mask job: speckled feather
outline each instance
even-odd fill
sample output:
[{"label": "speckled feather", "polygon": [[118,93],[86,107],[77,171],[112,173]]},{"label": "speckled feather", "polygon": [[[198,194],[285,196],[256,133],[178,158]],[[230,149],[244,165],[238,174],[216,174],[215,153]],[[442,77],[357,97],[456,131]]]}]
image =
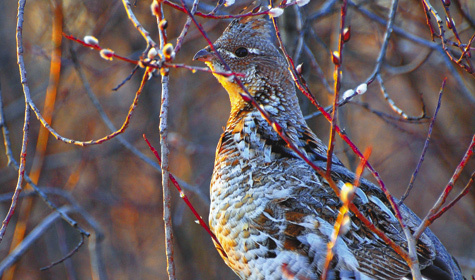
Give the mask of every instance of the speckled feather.
[{"label": "speckled feather", "polygon": [[[215,75],[229,94],[231,102],[231,114],[217,148],[211,187],[210,227],[217,237],[227,255],[223,260],[242,279],[319,279],[324,265],[327,245],[333,230],[333,225],[342,203],[325,181],[286,144],[254,107],[239,96],[240,89],[233,79]],[[221,37],[213,45],[233,71],[247,75],[240,79],[256,100],[283,128],[287,135],[307,157],[322,168],[326,167],[326,147],[316,135],[310,130],[305,122],[297,100],[295,89],[284,58],[272,42],[267,20],[263,18],[253,19],[246,18],[233,20]],[[411,272],[402,258],[351,214],[350,230],[343,236],[339,237],[334,248],[335,256],[331,264],[330,279],[402,279]],[[370,182],[363,179],[353,202],[367,218],[399,245],[406,249],[405,237],[384,194]],[[421,268],[430,267],[437,256],[432,234],[426,231],[416,244]],[[345,182],[353,182],[354,176],[334,155],[331,176],[340,188]],[[214,71],[225,70],[217,55],[207,47],[196,54],[195,59],[203,61]],[[402,213],[410,228],[417,226],[419,220],[408,208],[402,207]],[[246,55],[241,57],[242,53],[235,52],[240,48],[246,48]]]}]

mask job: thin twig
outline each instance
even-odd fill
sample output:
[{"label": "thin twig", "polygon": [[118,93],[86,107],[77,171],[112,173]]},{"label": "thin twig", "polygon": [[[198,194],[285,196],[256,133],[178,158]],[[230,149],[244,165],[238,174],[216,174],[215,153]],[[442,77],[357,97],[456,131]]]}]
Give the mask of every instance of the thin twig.
[{"label": "thin twig", "polygon": [[128,126],[139,100],[139,98],[148,79],[148,74],[146,71],[143,77],[139,88],[135,94],[134,99],[131,105],[123,123],[121,127],[117,130],[110,134],[99,139],[86,141],[79,141],[67,138],[62,136],[58,133],[46,122],[41,113],[32,100],[29,92],[25,94],[27,102],[29,106],[33,111],[38,119],[47,130],[58,140],[66,143],[80,146],[97,145],[114,138],[118,135],[124,132]]},{"label": "thin twig", "polygon": [[341,68],[343,60],[343,53],[345,22],[347,10],[347,1],[343,0],[341,5],[340,20],[340,24],[338,40],[338,50],[332,54],[333,61],[334,65],[334,84],[333,109],[331,117],[330,126],[330,130],[329,143],[327,153],[327,166],[326,171],[328,177],[331,173],[332,160],[335,143],[335,126],[337,122],[337,107],[339,99],[339,93],[341,85],[341,80],[342,72]]},{"label": "thin twig", "polygon": [[12,202],[0,229],[0,242],[2,241],[9,223],[15,211],[19,196],[22,190],[22,184],[25,170],[26,156],[26,150],[28,142],[29,123],[30,113],[28,104],[25,103],[25,114],[23,130],[23,136],[21,152],[20,159],[20,164],[18,170],[17,185],[16,183],[15,191],[12,197]]},{"label": "thin twig", "polygon": [[[65,225],[61,223],[56,223],[55,226],[58,238],[59,248],[62,256],[63,255],[67,255],[69,250],[66,236],[67,234],[65,230]],[[72,261],[70,258],[64,261],[64,267],[66,272],[66,276],[68,280],[78,280],[78,277],[74,269],[74,266]]]},{"label": "thin twig", "polygon": [[[168,131],[168,119],[169,97],[169,72],[167,68],[161,70],[161,82],[162,86],[161,95],[160,122],[159,126],[160,134],[161,160],[162,180],[163,204],[163,215],[165,235],[165,241],[167,264],[167,271],[169,279],[172,280],[176,279],[175,272],[173,234],[171,211],[171,196],[169,188],[169,173],[168,158],[169,152],[167,139]],[[166,31],[160,23],[164,18],[162,4],[155,0],[154,0],[152,6],[157,5],[157,8],[152,8],[156,17],[157,25],[159,30],[160,48],[162,50],[167,43],[167,36]]]},{"label": "thin twig", "polygon": [[[472,44],[474,41],[475,37],[475,33],[474,33],[469,40],[469,41],[466,46],[464,50],[463,49],[461,56],[460,54],[460,58],[455,62],[460,63],[461,63],[462,59],[465,58],[470,53]],[[470,60],[467,60],[467,62],[470,62]]]},{"label": "thin twig", "polygon": [[[29,176],[25,174],[24,177],[25,181],[34,189],[45,203],[53,210],[59,213],[63,220],[64,220],[74,228],[84,235],[89,236],[89,233],[79,226],[77,222],[71,218],[66,214],[61,212],[55,204],[51,201],[50,201],[45,193],[39,189],[37,185],[31,180]],[[8,130],[6,124],[3,124],[2,129],[4,133],[4,139],[6,154],[12,154],[11,149],[9,135]],[[20,172],[20,166],[12,156],[11,156],[9,165],[13,167],[17,172]],[[0,106],[0,116],[4,116],[3,106]],[[16,194],[15,193],[9,196],[12,197]],[[86,213],[82,213],[83,215]],[[1,102],[1,95],[0,100]]]},{"label": "thin twig", "polygon": [[[180,195],[180,196],[185,202],[189,208],[192,212],[199,223],[207,232],[210,235],[217,246],[217,249],[221,251],[224,256],[227,256],[221,245],[219,241],[215,235],[210,229],[199,214],[191,203],[186,195],[183,191],[178,182],[175,178],[171,173],[169,173],[169,177],[175,187],[178,191]],[[160,165],[162,165],[162,161],[157,151],[156,150],[150,143],[144,133],[143,137],[150,149],[154,154],[158,161]]]},{"label": "thin twig", "polygon": [[388,103],[391,109],[396,113],[403,118],[408,120],[417,121],[425,118],[425,111],[422,111],[421,116],[416,117],[407,115],[403,110],[399,108],[389,95],[384,85],[384,82],[380,73],[379,72],[376,76],[376,80],[377,79],[380,86],[381,92],[382,93],[384,98]]},{"label": "thin twig", "polygon": [[[62,39],[63,17],[63,9],[62,0],[55,0],[50,2],[53,15],[51,31],[52,35],[51,41],[53,45],[51,52],[48,86],[45,95],[43,109],[43,115],[47,123],[52,122],[58,88],[61,76]],[[29,173],[29,177],[33,182],[37,183],[42,173],[45,156],[48,144],[49,134],[48,129],[40,128],[38,132],[35,151]],[[23,200],[17,212],[17,222],[15,226],[12,241],[10,244],[10,252],[23,240],[26,233],[27,226],[32,212],[33,202],[33,198],[28,198]],[[10,268],[5,274],[3,280],[15,279],[16,265]],[[24,188],[29,189],[28,184]]]},{"label": "thin twig", "polygon": [[[419,124],[429,122],[430,120],[426,117],[422,119],[413,120],[409,119],[405,119],[398,116],[396,116],[380,111],[374,109],[370,107],[371,106],[367,103],[362,102],[358,101],[350,101],[349,103],[357,105],[381,118],[386,121],[391,120],[391,121],[395,121],[403,123],[412,123]],[[313,114],[310,115],[306,117],[312,117],[315,115]]]},{"label": "thin twig", "polygon": [[[445,64],[451,74],[452,74],[456,81],[456,83],[461,89],[460,93],[469,101],[471,106],[474,107],[475,105],[475,98],[472,93],[465,85],[464,81],[461,76],[455,68],[452,63],[449,57],[445,54],[445,50],[439,44],[422,38],[410,33],[402,28],[397,26],[393,26],[393,32],[400,36],[409,40],[419,45],[427,47],[431,49],[435,50],[441,54],[444,59]],[[368,18],[373,22],[378,23],[382,25],[387,25],[387,21],[375,14],[350,0],[348,0],[349,5],[357,11],[363,15]]]},{"label": "thin twig", "polygon": [[[140,67],[139,65],[136,65],[128,76],[120,83],[115,87],[111,90],[116,91],[120,89],[120,88],[130,80]],[[73,50],[71,47],[71,52],[73,52]],[[114,130],[111,131],[115,131],[115,128]],[[75,65],[77,64],[76,62]]]},{"label": "thin twig", "polygon": [[137,19],[134,14],[132,10],[132,6],[128,0],[122,0],[125,9],[127,13],[128,17],[135,27],[140,33],[143,36],[147,43],[147,48],[145,52],[149,50],[152,47],[156,47],[157,44],[154,41],[151,37],[150,34],[142,25]]},{"label": "thin twig", "polygon": [[11,145],[9,136],[9,132],[5,118],[5,115],[3,109],[3,102],[1,84],[0,82],[0,126],[2,130],[5,150],[5,153],[7,157],[7,164],[8,166],[12,165],[15,160],[12,153],[12,150],[10,149]]},{"label": "thin twig", "polygon": [[369,82],[374,80],[377,75],[379,75],[386,55],[387,49],[391,35],[393,30],[393,26],[396,13],[398,4],[398,0],[392,0],[391,7],[388,17],[385,34],[384,35],[383,41],[380,52],[376,61],[376,64],[372,74],[370,76],[365,83],[369,83]]},{"label": "thin twig", "polygon": [[441,216],[448,210],[454,206],[461,198],[467,194],[474,183],[475,179],[475,171],[474,174],[473,172],[469,181],[464,188],[459,194],[458,196],[451,201],[448,205],[444,207],[436,213],[429,217],[429,222],[432,223]]},{"label": "thin twig", "polygon": [[[174,50],[176,54],[177,53],[178,53],[181,48],[181,46],[187,33],[192,21],[190,17],[187,17],[187,19],[183,28],[178,38],[177,39],[177,43]],[[195,14],[197,10],[199,2],[201,2],[198,0],[194,0],[193,3],[191,11],[191,14]],[[216,8],[220,7],[219,6],[218,4]]]},{"label": "thin twig", "polygon": [[421,119],[425,116],[424,112],[421,117],[413,117],[409,116],[401,110],[389,96],[386,89],[385,89],[383,80],[381,74],[381,70],[386,54],[390,38],[393,30],[393,26],[398,4],[398,0],[393,0],[391,6],[386,26],[386,30],[384,36],[383,41],[380,52],[376,61],[375,67],[371,75],[367,78],[366,83],[369,84],[376,79],[378,80],[382,93],[384,97],[389,104],[392,110],[394,111],[402,117],[408,119],[414,119],[416,120]]},{"label": "thin twig", "polygon": [[44,219],[42,220],[40,224],[36,226],[12,252],[0,263],[0,275],[4,275],[2,274],[17,261],[18,261],[23,254],[43,235],[45,231],[49,229],[53,223],[57,221],[61,217],[59,213],[67,213],[75,211],[72,207],[64,206],[60,208],[60,212],[54,212],[49,215]]},{"label": "thin twig", "polygon": [[27,94],[29,94],[29,87],[27,81],[25,68],[23,58],[23,43],[22,38],[24,9],[26,2],[25,0],[19,0],[18,9],[16,33],[17,43],[17,63],[18,63],[23,91],[25,95],[25,111],[23,127],[23,134],[20,157],[20,162],[18,172],[18,176],[14,194],[12,197],[12,202],[0,229],[0,244],[3,239],[8,225],[14,213],[17,203],[20,192],[21,194],[26,161],[29,128],[30,116],[30,109],[26,99]]},{"label": "thin twig", "polygon": [[84,236],[82,235],[80,235],[81,239],[80,241],[74,249],[70,251],[67,255],[63,256],[60,260],[56,261],[45,267],[40,268],[41,271],[44,271],[49,269],[55,266],[56,265],[61,263],[68,259],[78,251],[80,247],[84,244]]},{"label": "thin twig", "polygon": [[315,71],[317,75],[326,89],[329,93],[333,93],[333,89],[332,88],[329,84],[327,80],[323,71],[317,61],[315,57],[306,43],[304,43],[304,49],[305,53],[310,59],[310,65]]},{"label": "thin twig", "polygon": [[444,78],[441,88],[439,92],[438,102],[433,116],[430,123],[429,128],[424,146],[422,150],[421,155],[415,170],[414,171],[411,177],[409,184],[400,200],[399,204],[400,206],[409,195],[414,185],[414,183],[420,168],[421,167],[424,160],[425,154],[428,148],[430,141],[432,133],[433,126],[435,122],[439,109],[440,109],[441,101],[443,90],[445,86],[447,78]]},{"label": "thin twig", "polygon": [[302,14],[299,7],[298,6],[294,6],[294,10],[296,15],[295,26],[296,30],[298,33],[298,38],[296,46],[294,52],[294,60],[298,62],[300,59],[301,54],[302,54],[305,41],[305,31],[303,27],[304,23],[303,21]]},{"label": "thin twig", "polygon": [[[447,6],[443,5],[446,15],[446,23],[447,27],[451,30],[456,40],[455,44],[451,44],[453,43],[445,37],[445,29],[443,25],[443,21],[439,15],[436,9],[433,8],[429,0],[421,0],[423,7],[427,17],[427,23],[430,29],[431,34],[433,41],[435,36],[436,37],[440,38],[441,45],[447,57],[453,62],[469,73],[475,76],[475,72],[472,66],[469,58],[466,54],[465,46],[461,41],[454,21]],[[448,46],[448,44],[456,45],[462,53],[460,59],[455,58]],[[435,18],[437,22],[438,30],[439,28],[438,34],[435,34],[435,31],[431,24],[429,17],[429,14],[432,14]],[[469,49],[472,41],[472,40],[471,38],[467,46]],[[467,63],[463,63],[462,59],[465,58]]]},{"label": "thin twig", "polygon": [[416,239],[420,237],[424,230],[434,221],[429,218],[436,215],[439,210],[445,202],[448,196],[453,188],[461,173],[468,161],[475,152],[475,134],[474,134],[466,152],[457,167],[447,185],[437,200],[424,218],[419,226],[413,235]]},{"label": "thin twig", "polygon": [[[98,112],[102,120],[106,125],[111,132],[118,130],[107,115],[95,94],[94,93],[79,62],[75,51],[71,48],[70,50],[72,59],[77,72],[87,94],[92,103]],[[142,160],[156,170],[161,172],[161,168],[156,162],[149,158],[143,153],[126,140],[122,135],[118,135],[117,138],[121,144],[133,154]],[[197,186],[192,186],[180,179],[177,179],[182,187],[194,193],[199,197],[203,204],[208,205],[209,203],[209,198],[204,194],[200,190]]]}]

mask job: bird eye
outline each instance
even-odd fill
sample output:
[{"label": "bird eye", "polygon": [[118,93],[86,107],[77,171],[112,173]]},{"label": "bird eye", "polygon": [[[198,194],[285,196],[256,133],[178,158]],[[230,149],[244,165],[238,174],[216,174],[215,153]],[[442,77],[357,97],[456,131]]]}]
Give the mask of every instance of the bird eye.
[{"label": "bird eye", "polygon": [[244,57],[248,55],[248,53],[249,53],[247,49],[243,47],[239,47],[239,48],[235,50],[235,55],[239,57]]}]

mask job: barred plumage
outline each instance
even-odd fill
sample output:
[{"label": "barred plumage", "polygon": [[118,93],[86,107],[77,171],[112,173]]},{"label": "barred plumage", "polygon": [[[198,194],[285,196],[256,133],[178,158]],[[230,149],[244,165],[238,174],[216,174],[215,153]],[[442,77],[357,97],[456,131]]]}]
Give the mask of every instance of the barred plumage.
[{"label": "barred plumage", "polygon": [[[220,242],[227,256],[223,256],[224,261],[242,279],[319,279],[324,265],[327,245],[333,230],[333,225],[342,203],[325,181],[288,146],[253,106],[243,100],[239,94],[240,88],[232,78],[215,75],[229,94],[231,102],[230,116],[217,148],[211,187],[210,227]],[[214,45],[217,51],[234,72],[246,74],[241,80],[256,100],[284,130],[286,134],[309,159],[322,168],[326,168],[326,147],[307,126],[299,106],[293,82],[287,68],[286,61],[272,42],[268,20],[261,18],[234,19]],[[410,276],[410,269],[401,257],[350,213],[351,219],[349,231],[338,239],[334,248],[335,256],[332,262],[330,275],[332,279],[402,279]],[[353,201],[361,212],[400,246],[406,247],[404,234],[386,198],[380,189],[363,178]],[[462,279],[460,272],[453,260],[430,230],[426,230],[416,244],[422,273],[431,279]],[[331,175],[339,187],[354,180],[354,175],[334,155]],[[207,47],[195,54],[195,59],[203,61],[213,70],[220,72],[225,70],[217,55]],[[401,211],[409,228],[414,229],[420,221],[407,207],[402,206]]]}]

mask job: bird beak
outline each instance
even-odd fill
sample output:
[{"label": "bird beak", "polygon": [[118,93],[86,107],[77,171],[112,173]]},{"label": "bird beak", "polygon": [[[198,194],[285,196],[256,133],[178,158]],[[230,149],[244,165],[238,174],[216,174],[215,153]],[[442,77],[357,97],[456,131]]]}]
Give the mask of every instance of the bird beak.
[{"label": "bird beak", "polygon": [[216,54],[212,51],[211,50],[209,46],[206,47],[197,52],[193,58],[193,60],[198,60],[204,62],[208,62],[212,60],[212,58],[216,57]]}]

